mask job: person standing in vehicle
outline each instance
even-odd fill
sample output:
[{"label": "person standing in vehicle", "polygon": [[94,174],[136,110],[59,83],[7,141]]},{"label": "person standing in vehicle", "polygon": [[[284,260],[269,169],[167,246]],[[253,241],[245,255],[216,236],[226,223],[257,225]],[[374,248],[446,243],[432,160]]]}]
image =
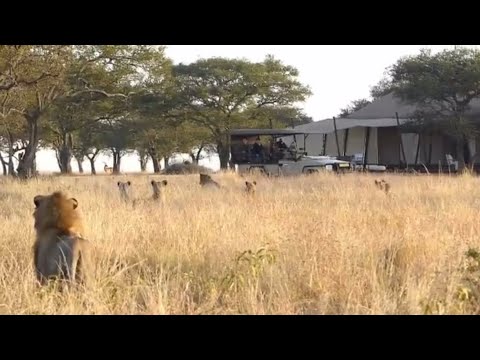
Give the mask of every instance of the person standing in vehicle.
[{"label": "person standing in vehicle", "polygon": [[253,146],[252,151],[256,162],[263,162],[263,155],[264,151],[263,146],[260,141],[260,138],[257,138],[254,145]]},{"label": "person standing in vehicle", "polygon": [[249,162],[249,153],[250,151],[248,142],[247,138],[243,138],[242,140],[241,151],[241,161],[244,162]]}]

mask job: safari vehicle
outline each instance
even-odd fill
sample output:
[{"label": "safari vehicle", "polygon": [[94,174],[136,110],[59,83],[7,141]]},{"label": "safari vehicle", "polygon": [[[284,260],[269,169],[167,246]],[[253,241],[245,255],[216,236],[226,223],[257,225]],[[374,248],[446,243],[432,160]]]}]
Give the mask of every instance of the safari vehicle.
[{"label": "safari vehicle", "polygon": [[[288,129],[235,129],[230,131],[230,149],[231,163],[233,163],[237,172],[241,174],[255,171],[259,171],[268,175],[288,175],[307,174],[322,171],[338,171],[350,169],[350,162],[341,160],[330,156],[309,156],[303,147],[298,147],[297,140],[298,137],[303,137],[303,144],[305,144],[307,133],[297,131]],[[288,145],[282,141],[286,138]]]}]

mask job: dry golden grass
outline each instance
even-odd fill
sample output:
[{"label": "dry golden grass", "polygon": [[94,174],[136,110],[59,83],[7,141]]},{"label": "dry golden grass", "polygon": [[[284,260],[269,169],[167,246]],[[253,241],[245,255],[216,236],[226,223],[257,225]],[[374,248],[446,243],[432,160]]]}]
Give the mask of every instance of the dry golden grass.
[{"label": "dry golden grass", "polygon": [[[257,181],[257,193],[255,197],[244,196],[245,178],[229,173],[213,175],[223,189],[200,189],[198,175],[182,176],[55,177],[23,183],[0,178],[0,314],[366,314],[478,313],[478,255],[472,251],[469,258],[464,253],[480,246],[478,212],[480,205],[479,179],[468,176],[383,176],[393,187],[388,195],[375,188],[374,175],[348,174],[344,176],[325,174],[294,178],[247,178]],[[78,199],[86,230],[85,236],[94,244],[96,270],[94,286],[83,291],[60,294],[46,288],[35,288],[31,251],[34,238],[32,212],[34,195],[61,190]],[[133,181],[133,198],[144,199],[151,197],[150,179],[168,179],[167,204],[143,202],[135,207],[121,202],[116,184],[119,179]]]}]

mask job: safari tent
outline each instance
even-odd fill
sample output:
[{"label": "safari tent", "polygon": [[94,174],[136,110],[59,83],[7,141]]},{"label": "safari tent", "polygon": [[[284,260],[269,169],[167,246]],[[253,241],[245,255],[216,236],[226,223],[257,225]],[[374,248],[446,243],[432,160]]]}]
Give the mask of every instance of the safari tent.
[{"label": "safari tent", "polygon": [[[406,164],[411,165],[423,164],[438,166],[439,162],[446,166],[446,157],[448,153],[455,159],[457,155],[454,139],[444,134],[438,133],[419,134],[413,129],[407,130],[404,125],[410,122],[417,107],[404,103],[399,99],[390,94],[382,97],[345,118],[327,119],[307,124],[296,126],[295,130],[304,131],[309,133],[304,145],[310,155],[354,156],[361,154],[364,159],[365,163],[386,165],[394,167]],[[476,99],[471,102],[467,115],[476,118],[480,118],[480,100]],[[472,157],[480,148],[480,139],[469,140],[468,147]]]}]

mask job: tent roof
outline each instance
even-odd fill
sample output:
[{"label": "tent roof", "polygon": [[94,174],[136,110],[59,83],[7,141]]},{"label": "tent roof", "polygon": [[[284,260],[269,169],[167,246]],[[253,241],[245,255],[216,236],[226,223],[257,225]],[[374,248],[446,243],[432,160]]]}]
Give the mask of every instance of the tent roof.
[{"label": "tent roof", "polygon": [[[397,126],[396,113],[398,114],[400,124],[404,124],[410,121],[412,115],[418,108],[417,106],[408,104],[395,97],[391,93],[373,101],[373,102],[361,109],[343,118],[336,119],[336,124],[337,130],[341,130],[349,128],[360,127],[392,127]],[[335,131],[333,119],[326,119],[298,126],[293,129],[307,133],[329,134]],[[466,114],[471,117],[480,117],[480,98],[476,98],[471,101],[469,109]]]},{"label": "tent roof", "polygon": [[[341,130],[349,128],[360,127],[390,127],[397,126],[397,122],[396,118],[365,119],[358,119],[340,118],[336,120],[336,126],[337,130]],[[333,119],[326,119],[302,125],[296,126],[295,129],[296,130],[304,132],[308,134],[325,134],[334,132],[335,128]],[[406,119],[399,119],[401,125],[409,121]]]},{"label": "tent roof", "polygon": [[[405,103],[400,99],[393,96],[393,92],[375,100],[363,108],[347,116],[350,119],[374,119],[395,118],[395,113],[398,113],[399,118],[403,118],[406,119],[411,117],[418,108],[418,106]],[[480,116],[480,98],[475,98],[470,103],[470,109],[465,113],[470,116]]]},{"label": "tent roof", "polygon": [[392,118],[396,118],[395,113],[398,113],[399,118],[408,118],[414,113],[417,108],[416,106],[407,104],[403,102],[398,98],[394,97],[392,93],[391,93],[375,100],[371,103],[347,116],[347,118],[354,119],[373,119]]}]

